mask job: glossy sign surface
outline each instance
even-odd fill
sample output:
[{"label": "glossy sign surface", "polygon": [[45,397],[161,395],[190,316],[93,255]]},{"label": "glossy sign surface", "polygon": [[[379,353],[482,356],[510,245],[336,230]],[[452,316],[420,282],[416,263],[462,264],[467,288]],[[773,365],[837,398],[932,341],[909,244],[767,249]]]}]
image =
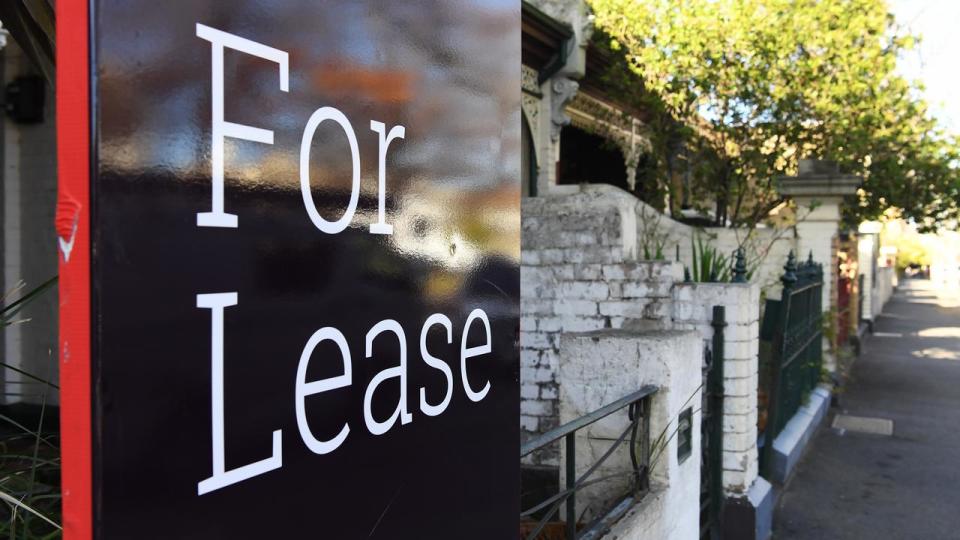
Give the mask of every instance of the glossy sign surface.
[{"label": "glossy sign surface", "polygon": [[[97,538],[267,538],[498,539],[515,537],[518,505],[519,107],[519,1],[169,1],[99,0],[92,4],[94,163],[92,182],[94,531]],[[219,201],[215,178],[222,163],[223,191]]]}]

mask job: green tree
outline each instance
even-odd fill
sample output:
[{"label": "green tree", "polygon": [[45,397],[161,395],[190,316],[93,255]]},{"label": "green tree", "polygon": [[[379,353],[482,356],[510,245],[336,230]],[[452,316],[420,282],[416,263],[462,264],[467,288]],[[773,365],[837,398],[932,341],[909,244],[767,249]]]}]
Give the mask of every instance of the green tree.
[{"label": "green tree", "polygon": [[[690,128],[695,138],[673,128],[668,140],[684,134],[717,160],[701,172],[702,181],[694,185],[714,201],[717,225],[754,225],[782,202],[775,189],[775,178],[795,171],[799,158],[811,157],[838,160],[846,170],[864,175],[865,183],[858,203],[847,212],[850,221],[876,217],[890,205],[902,208],[904,215],[923,223],[942,222],[957,215],[957,141],[940,130],[919,95],[920,86],[904,80],[895,71],[898,54],[914,45],[916,39],[899,31],[883,0],[684,0],[591,0],[597,23],[609,48],[622,54],[630,69],[643,79],[643,92],[654,94],[664,112]],[[628,92],[638,93],[634,84]]]}]

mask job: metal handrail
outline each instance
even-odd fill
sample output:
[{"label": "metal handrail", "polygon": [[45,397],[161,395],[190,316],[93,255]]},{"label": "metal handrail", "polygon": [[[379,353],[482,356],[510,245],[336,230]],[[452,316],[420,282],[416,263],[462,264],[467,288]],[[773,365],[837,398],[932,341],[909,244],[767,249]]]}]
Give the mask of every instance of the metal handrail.
[{"label": "metal handrail", "polygon": [[[566,540],[574,540],[590,533],[596,524],[580,535],[577,534],[575,509],[576,505],[576,492],[583,487],[608,479],[608,477],[591,480],[587,480],[613,453],[625,440],[629,433],[630,439],[630,455],[634,479],[634,491],[640,491],[645,488],[649,465],[649,397],[659,390],[655,385],[647,385],[638,390],[590,413],[547,432],[521,446],[520,454],[521,458],[560,440],[565,438],[566,446],[566,489],[526,511],[521,513],[521,517],[532,514],[549,506],[550,508],[527,539],[535,539],[554,515],[558,512],[561,504],[566,503]],[[581,476],[576,476],[576,460],[575,433],[579,430],[629,406],[630,424],[605,453]],[[636,456],[637,437],[642,422],[643,457],[642,461]]]},{"label": "metal handrail", "polygon": [[520,453],[521,458],[560,439],[621,409],[650,395],[654,394],[658,389],[655,385],[645,385],[639,390],[621,398],[588,414],[549,431],[529,441],[521,446]]}]

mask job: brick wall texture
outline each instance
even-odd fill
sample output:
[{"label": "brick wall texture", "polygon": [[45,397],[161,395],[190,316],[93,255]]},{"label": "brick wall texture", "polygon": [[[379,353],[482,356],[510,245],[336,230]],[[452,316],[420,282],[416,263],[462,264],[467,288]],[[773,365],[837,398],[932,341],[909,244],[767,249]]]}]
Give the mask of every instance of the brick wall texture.
[{"label": "brick wall texture", "polygon": [[[570,206],[541,199],[524,205],[522,226],[521,297],[521,428],[524,441],[557,426],[559,421],[558,389],[559,345],[561,332],[583,332],[608,328],[667,328],[671,325],[673,284],[683,278],[682,264],[663,261],[642,261],[626,260],[623,242],[621,215],[615,208]],[[546,465],[557,465],[556,451],[533,456],[533,462]]]}]

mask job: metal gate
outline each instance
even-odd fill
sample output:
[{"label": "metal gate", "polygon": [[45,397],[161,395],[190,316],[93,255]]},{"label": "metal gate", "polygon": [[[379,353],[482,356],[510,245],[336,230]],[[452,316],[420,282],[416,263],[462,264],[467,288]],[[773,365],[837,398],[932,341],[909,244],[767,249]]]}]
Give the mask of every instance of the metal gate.
[{"label": "metal gate", "polygon": [[792,417],[821,378],[823,344],[822,305],[823,270],[821,265],[814,262],[811,254],[808,260],[798,266],[792,251],[784,268],[785,272],[781,279],[783,290],[780,301],[768,300],[761,332],[763,338],[771,340],[770,355],[768,359],[768,375],[761,382],[765,387],[769,398],[763,450],[761,454],[761,469],[767,474],[772,455],[773,441]]},{"label": "metal gate", "polygon": [[711,325],[714,331],[711,343],[704,348],[701,418],[701,469],[700,504],[700,538],[716,540],[720,538],[720,526],[719,520],[723,501],[722,478],[722,459],[723,433],[722,422],[724,387],[724,348],[725,307],[714,305]]}]

